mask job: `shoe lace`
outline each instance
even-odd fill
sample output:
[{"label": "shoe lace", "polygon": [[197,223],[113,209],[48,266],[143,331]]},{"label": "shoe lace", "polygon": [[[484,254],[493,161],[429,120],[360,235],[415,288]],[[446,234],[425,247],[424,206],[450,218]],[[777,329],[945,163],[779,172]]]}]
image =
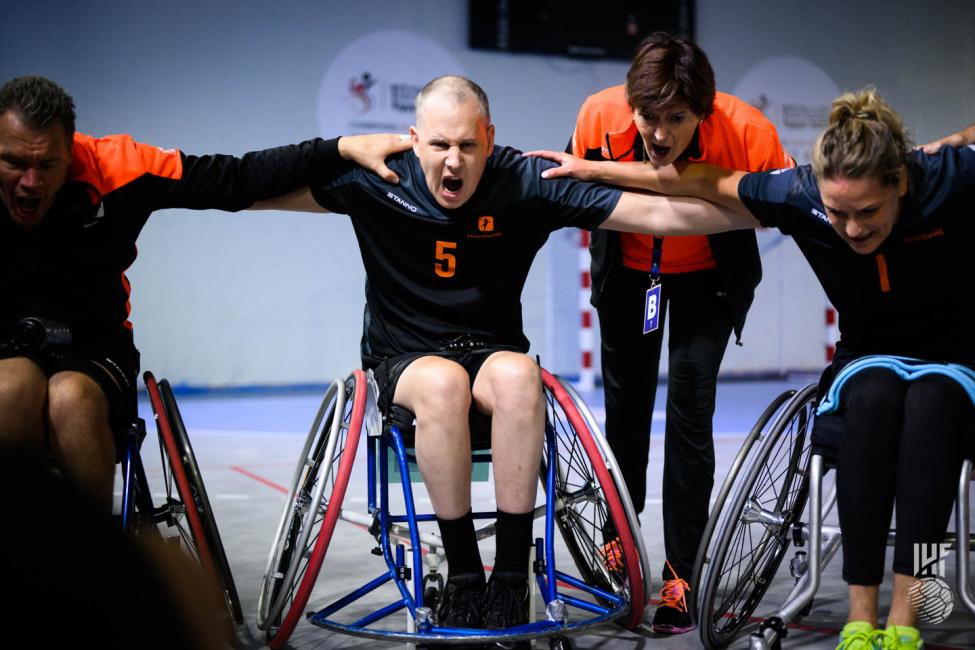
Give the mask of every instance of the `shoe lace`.
[{"label": "shoe lace", "polygon": [[[871,648],[875,647],[875,641],[881,637],[885,637],[884,630],[861,630],[841,639],[839,644],[837,645],[836,650],[856,650],[862,648]],[[882,641],[879,647],[886,648]]]},{"label": "shoe lace", "polygon": [[892,629],[880,630],[875,630],[871,639],[879,650],[900,650],[903,648],[913,648],[916,646],[912,643],[903,643],[898,634]]},{"label": "shoe lace", "polygon": [[442,616],[450,616],[456,618],[458,614],[468,621],[481,621],[482,604],[480,595],[476,590],[470,589],[454,589],[445,605]]},{"label": "shoe lace", "polygon": [[622,549],[620,541],[617,536],[604,544],[598,552],[606,568],[611,572],[618,573],[622,572],[624,562]]},{"label": "shoe lace", "polygon": [[899,641],[892,631],[879,629],[874,631],[871,640],[879,650],[895,650],[900,646]]},{"label": "shoe lace", "polygon": [[666,567],[675,578],[665,581],[659,593],[661,601],[661,606],[671,607],[686,613],[688,610],[686,602],[685,592],[690,591],[689,584],[678,576],[668,561],[665,559]]},{"label": "shoe lace", "polygon": [[518,620],[518,609],[523,606],[523,599],[519,594],[519,590],[511,586],[497,583],[489,583],[489,588],[485,595],[483,605],[489,623],[493,623],[497,627],[508,627],[511,621]]}]

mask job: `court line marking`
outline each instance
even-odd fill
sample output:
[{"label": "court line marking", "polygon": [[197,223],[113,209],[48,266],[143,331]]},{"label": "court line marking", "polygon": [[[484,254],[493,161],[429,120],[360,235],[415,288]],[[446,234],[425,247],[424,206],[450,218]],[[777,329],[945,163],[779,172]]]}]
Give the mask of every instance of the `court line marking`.
[{"label": "court line marking", "polygon": [[235,465],[230,467],[230,470],[237,472],[260,483],[286,495],[289,493],[289,489],[277,483],[249,471],[241,467]]}]

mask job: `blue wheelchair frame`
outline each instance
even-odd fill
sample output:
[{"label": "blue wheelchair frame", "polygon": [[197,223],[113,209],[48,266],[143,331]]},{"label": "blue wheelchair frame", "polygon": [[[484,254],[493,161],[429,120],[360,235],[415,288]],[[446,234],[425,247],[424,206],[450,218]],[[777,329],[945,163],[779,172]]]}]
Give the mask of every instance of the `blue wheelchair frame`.
[{"label": "blue wheelchair frame", "polygon": [[[442,640],[495,642],[556,635],[592,627],[616,619],[628,611],[631,602],[626,598],[586,584],[578,579],[557,570],[554,554],[557,454],[556,433],[550,422],[546,421],[545,438],[549,461],[545,467],[546,503],[544,507],[546,539],[536,538],[534,568],[536,581],[546,605],[546,619],[503,630],[488,630],[442,627],[432,624],[432,610],[424,605],[424,584],[421,543],[418,522],[435,522],[435,514],[417,514],[409,474],[409,463],[416,463],[415,456],[408,453],[399,427],[394,424],[378,435],[370,433],[367,439],[368,465],[368,508],[371,515],[378,516],[378,530],[369,530],[376,536],[388,569],[379,576],[319,611],[307,614],[308,621],[318,626],[341,633],[391,641],[421,642]],[[340,623],[330,617],[392,580],[399,593],[399,599],[350,624]],[[391,514],[389,497],[389,469],[386,460],[390,452],[394,453],[402,483],[406,514]],[[407,607],[418,632],[401,632],[378,629],[369,626]],[[413,565],[412,569],[406,565],[406,550],[402,542],[393,547],[391,525],[404,523],[408,526]],[[605,606],[568,595],[558,590],[559,581],[604,602]],[[566,605],[588,612],[593,617],[573,623],[568,623]],[[495,519],[496,512],[480,512],[473,515],[477,520]],[[471,462],[490,462],[490,455],[474,453]]]}]

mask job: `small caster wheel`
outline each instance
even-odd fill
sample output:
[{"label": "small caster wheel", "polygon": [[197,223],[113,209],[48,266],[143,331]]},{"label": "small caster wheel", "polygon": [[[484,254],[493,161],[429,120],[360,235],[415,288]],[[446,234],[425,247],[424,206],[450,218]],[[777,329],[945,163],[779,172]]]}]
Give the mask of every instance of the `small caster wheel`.
[{"label": "small caster wheel", "polygon": [[435,586],[430,585],[425,588],[423,595],[423,602],[425,606],[436,612],[439,604],[440,590]]},{"label": "small caster wheel", "polygon": [[549,644],[550,650],[575,650],[575,646],[569,637],[556,636],[549,639]]}]

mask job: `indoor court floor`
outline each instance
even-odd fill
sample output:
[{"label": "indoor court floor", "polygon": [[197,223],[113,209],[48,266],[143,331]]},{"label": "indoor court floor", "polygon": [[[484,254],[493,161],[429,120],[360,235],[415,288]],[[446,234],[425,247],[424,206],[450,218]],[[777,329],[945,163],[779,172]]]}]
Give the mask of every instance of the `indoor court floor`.
[{"label": "indoor court floor", "polygon": [[[261,648],[263,635],[255,626],[258,593],[267,557],[296,461],[323,393],[309,391],[300,393],[231,395],[215,393],[200,395],[177,393],[177,399],[198,460],[248,623],[237,632],[243,647]],[[756,417],[782,390],[803,386],[811,378],[798,376],[787,381],[736,381],[719,383],[715,432],[717,466],[715,493]],[[342,594],[378,575],[383,566],[368,552],[374,545],[370,536],[359,527],[340,520],[307,610],[323,606],[331,595]],[[834,649],[846,614],[845,589],[839,575],[839,556],[831,564],[809,615],[790,631],[782,646],[788,648]],[[648,500],[640,520],[654,578],[654,589],[660,589],[660,569],[664,559],[661,525],[661,488],[664,390],[657,397],[649,470]],[[671,650],[702,647],[696,632],[673,637],[654,635],[646,626],[634,632],[615,626],[605,626],[572,638],[578,648],[635,650],[657,646]],[[975,648],[975,622],[955,594],[954,612],[945,623],[923,627],[927,648]],[[290,648],[388,648],[404,646],[339,635],[301,621],[290,640]],[[365,452],[361,449],[344,506],[365,513]],[[157,453],[148,444],[144,454],[153,490],[161,485]],[[491,482],[474,485],[474,502],[493,507]],[[781,603],[789,585],[775,581],[758,614],[771,603]],[[601,390],[583,395],[599,420],[603,417]],[[486,565],[493,561],[493,548],[485,541],[481,550]],[[956,592],[953,556],[949,561],[947,581]],[[142,400],[139,409],[147,423],[153,421],[146,401]],[[881,588],[882,609],[889,605],[889,592]],[[419,507],[430,507],[421,490],[417,496]],[[739,640],[733,647],[747,647],[747,640]],[[547,642],[540,641],[536,647],[547,648]]]}]

